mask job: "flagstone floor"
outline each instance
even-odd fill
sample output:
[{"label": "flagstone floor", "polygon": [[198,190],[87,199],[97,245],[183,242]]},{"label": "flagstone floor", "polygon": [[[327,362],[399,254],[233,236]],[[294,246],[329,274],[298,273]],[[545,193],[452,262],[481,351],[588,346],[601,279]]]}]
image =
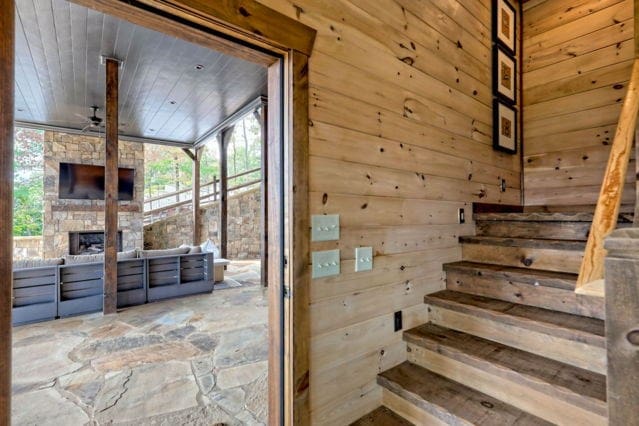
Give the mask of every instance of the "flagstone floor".
[{"label": "flagstone floor", "polygon": [[225,284],[210,294],[195,296],[129,308],[111,316],[93,314],[14,328],[13,355],[13,393],[12,424],[17,425],[164,425],[265,424],[267,420],[267,300],[265,291],[259,284],[259,262],[245,261],[230,264]]}]

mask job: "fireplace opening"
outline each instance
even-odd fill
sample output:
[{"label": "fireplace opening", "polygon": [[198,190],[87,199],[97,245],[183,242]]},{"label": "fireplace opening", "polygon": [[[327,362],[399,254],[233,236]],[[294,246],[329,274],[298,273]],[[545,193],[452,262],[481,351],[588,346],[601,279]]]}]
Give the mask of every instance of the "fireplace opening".
[{"label": "fireplace opening", "polygon": [[[99,254],[104,252],[104,231],[79,231],[77,232],[69,232],[69,255],[76,255]],[[118,231],[117,242],[118,252],[122,251],[122,231]]]}]

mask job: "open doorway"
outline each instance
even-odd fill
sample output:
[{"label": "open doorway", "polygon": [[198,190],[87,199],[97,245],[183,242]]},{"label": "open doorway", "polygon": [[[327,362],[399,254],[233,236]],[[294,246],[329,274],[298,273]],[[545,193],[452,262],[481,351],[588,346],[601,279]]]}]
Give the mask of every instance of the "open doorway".
[{"label": "open doorway", "polygon": [[[268,353],[269,377],[268,381],[269,423],[283,423],[285,418],[290,420],[306,411],[308,385],[307,334],[304,330],[307,323],[304,319],[306,308],[307,235],[306,199],[306,158],[307,125],[306,60],[314,34],[296,24],[291,26],[293,32],[302,33],[303,52],[295,51],[297,42],[282,42],[280,34],[273,34],[276,44],[265,43],[265,37],[270,31],[248,31],[258,35],[251,36],[241,27],[253,27],[245,22],[230,29],[222,24],[225,16],[224,6],[210,10],[185,12],[178,7],[163,10],[112,1],[99,3],[101,11],[174,35],[178,35],[208,46],[220,47],[228,53],[233,47],[238,49],[238,56],[252,59],[268,67],[269,83],[268,105],[270,113],[268,122],[269,146],[268,186],[269,192],[269,238]],[[2,365],[8,366],[11,331],[9,310],[3,310],[2,318],[3,352]],[[10,368],[2,370],[2,387],[0,395],[0,415],[7,417],[10,398],[7,374]],[[4,153],[11,157],[13,144],[13,131],[3,133],[1,144]],[[5,25],[2,41],[12,45],[13,23],[10,18]],[[11,301],[11,282],[4,282],[1,302]],[[12,191],[11,179],[3,180],[0,192],[4,195],[10,195]],[[11,235],[11,230],[3,235],[2,254],[12,253],[7,241]],[[3,230],[7,230],[11,212],[2,209]],[[5,114],[2,119],[11,118],[11,123],[3,121],[3,130],[13,128],[13,114]],[[3,258],[2,270],[10,277],[12,266]],[[13,72],[4,66],[1,79],[5,83]],[[258,8],[255,14],[241,12],[240,16],[259,16],[268,11]],[[206,16],[223,19],[201,23],[202,13]],[[12,11],[13,3],[3,1],[3,8]],[[297,320],[299,324],[294,334],[291,324]],[[277,16],[282,19],[283,27],[292,22]],[[254,47],[248,47],[246,43],[253,38]],[[15,59],[7,57],[7,63],[13,65]],[[3,171],[8,171],[7,163],[2,163]],[[88,6],[96,7],[97,3],[87,2]],[[107,251],[106,264],[112,258]],[[294,195],[294,189],[300,191],[300,196]],[[267,13],[270,23],[274,16]],[[233,34],[240,38],[233,41]]]}]

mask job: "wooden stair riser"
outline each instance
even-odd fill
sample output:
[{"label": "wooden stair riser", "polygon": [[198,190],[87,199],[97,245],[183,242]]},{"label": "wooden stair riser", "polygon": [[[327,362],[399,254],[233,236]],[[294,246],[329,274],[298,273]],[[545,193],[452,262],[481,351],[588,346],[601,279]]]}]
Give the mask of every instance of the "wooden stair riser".
[{"label": "wooden stair riser", "polygon": [[534,389],[524,383],[519,383],[515,380],[511,380],[492,373],[488,371],[451,358],[445,355],[408,343],[408,361],[421,366],[441,375],[470,387],[553,423],[560,424],[578,424],[599,425],[603,426],[607,424],[606,418],[601,412],[595,413]]},{"label": "wooden stair riser", "polygon": [[499,245],[479,244],[472,244],[464,243],[462,246],[462,257],[464,261],[468,261],[533,269],[572,273],[578,273],[583,256],[583,251],[520,247],[511,247]]},{"label": "wooden stair riser", "polygon": [[567,339],[540,332],[467,313],[463,313],[432,305],[429,308],[429,318],[431,322],[444,327],[460,331],[539,355],[602,374],[606,374],[606,352],[604,348],[581,342]]},{"label": "wooden stair riser", "polygon": [[444,377],[415,364],[405,362],[379,375],[377,381],[383,390],[383,404],[398,414],[418,425],[483,425],[487,426],[516,424],[522,426],[542,426],[550,425],[547,421],[463,384]]},{"label": "wooden stair riser", "polygon": [[425,410],[400,396],[386,389],[382,389],[382,404],[404,418],[417,425],[442,426],[449,424],[441,420]]},{"label": "wooden stair riser", "polygon": [[602,298],[578,295],[572,290],[519,282],[503,278],[464,271],[449,270],[446,274],[447,289],[464,293],[488,297],[501,300],[563,312],[595,318],[604,319],[604,302]]},{"label": "wooden stair riser", "polygon": [[586,241],[590,228],[590,223],[586,222],[537,222],[515,221],[482,221],[476,223],[476,231],[478,236],[486,236],[512,238],[533,238],[546,239]]}]

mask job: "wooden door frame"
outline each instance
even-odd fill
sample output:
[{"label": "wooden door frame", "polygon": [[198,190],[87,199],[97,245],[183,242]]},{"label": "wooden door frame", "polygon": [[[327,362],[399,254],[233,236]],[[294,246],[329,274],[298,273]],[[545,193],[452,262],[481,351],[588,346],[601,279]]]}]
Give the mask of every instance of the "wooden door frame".
[{"label": "wooden door frame", "polygon": [[[268,115],[269,150],[269,269],[269,424],[309,424],[309,284],[308,127],[308,60],[317,34],[314,30],[253,0],[208,1],[204,0],[71,0],[76,3],[169,35],[268,67],[269,83]],[[0,106],[0,194],[3,200],[11,196],[13,187],[12,174],[13,127],[14,49],[14,0],[0,0],[0,86],[4,90]],[[0,270],[3,279],[0,289],[0,411],[0,424],[9,424],[11,408],[11,308],[12,210],[6,206],[0,210]]]}]

